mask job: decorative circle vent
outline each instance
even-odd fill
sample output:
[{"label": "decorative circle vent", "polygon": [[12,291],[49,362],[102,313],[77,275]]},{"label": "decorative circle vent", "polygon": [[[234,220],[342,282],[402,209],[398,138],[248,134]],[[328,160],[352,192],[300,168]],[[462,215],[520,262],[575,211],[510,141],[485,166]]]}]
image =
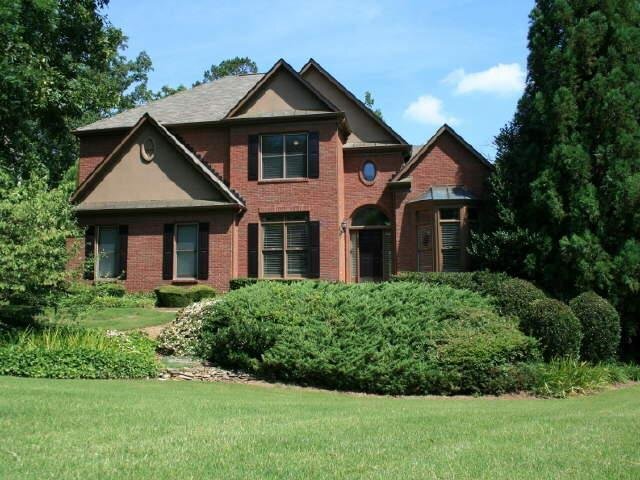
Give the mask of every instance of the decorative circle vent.
[{"label": "decorative circle vent", "polygon": [[155,143],[153,139],[149,137],[142,143],[141,148],[141,156],[144,161],[148,162],[152,161],[155,155]]}]

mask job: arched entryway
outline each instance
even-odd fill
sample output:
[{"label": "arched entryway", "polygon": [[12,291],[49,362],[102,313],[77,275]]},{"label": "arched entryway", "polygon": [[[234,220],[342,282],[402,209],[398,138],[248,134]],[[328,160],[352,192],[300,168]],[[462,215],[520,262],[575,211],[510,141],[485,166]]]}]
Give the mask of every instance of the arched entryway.
[{"label": "arched entryway", "polygon": [[392,267],[392,255],[393,248],[391,223],[387,215],[375,206],[366,206],[358,209],[352,216],[350,228],[350,277],[353,282],[370,281],[379,281],[387,279],[391,273]]}]

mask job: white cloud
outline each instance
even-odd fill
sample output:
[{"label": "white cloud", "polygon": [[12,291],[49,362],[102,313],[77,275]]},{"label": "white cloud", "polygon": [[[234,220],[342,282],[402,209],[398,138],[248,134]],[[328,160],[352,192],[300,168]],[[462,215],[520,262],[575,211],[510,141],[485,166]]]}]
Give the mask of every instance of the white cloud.
[{"label": "white cloud", "polygon": [[418,122],[433,125],[440,125],[444,123],[454,124],[458,123],[458,119],[445,113],[443,109],[443,104],[441,100],[431,95],[423,95],[409,105],[404,112],[405,117]]},{"label": "white cloud", "polygon": [[519,64],[514,63],[512,64],[499,64],[483,71],[471,73],[466,73],[464,69],[460,68],[453,71],[443,79],[444,83],[455,85],[455,94],[466,94],[476,92],[506,95],[521,93],[525,86],[525,72]]}]

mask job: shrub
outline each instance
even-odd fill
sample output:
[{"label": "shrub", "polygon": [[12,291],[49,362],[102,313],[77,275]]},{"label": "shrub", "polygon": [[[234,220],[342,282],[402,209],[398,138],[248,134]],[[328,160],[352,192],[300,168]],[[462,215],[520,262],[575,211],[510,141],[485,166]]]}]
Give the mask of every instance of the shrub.
[{"label": "shrub", "polygon": [[527,334],[539,340],[541,351],[545,360],[561,357],[578,357],[582,336],[582,329],[579,321],[567,305],[557,300],[551,299],[535,300],[528,308],[526,313],[521,321],[521,328]]},{"label": "shrub", "polygon": [[124,286],[120,283],[112,282],[97,282],[94,288],[97,296],[108,297],[122,297],[126,294],[126,290]]},{"label": "shrub", "polygon": [[58,326],[44,329],[38,332],[28,330],[12,335],[6,335],[0,342],[0,375],[11,375],[33,377],[62,378],[141,378],[155,376],[158,370],[154,349],[155,343],[140,334],[128,335],[123,333]]},{"label": "shrub", "polygon": [[473,292],[438,285],[397,283],[365,284],[337,284],[310,281],[291,284],[263,282],[231,292],[205,313],[201,350],[207,358],[220,365],[245,370],[264,377],[330,388],[392,394],[455,393],[495,393],[517,389],[516,380],[511,376],[517,364],[537,358],[536,341],[519,332],[515,320],[499,316],[488,300]]},{"label": "shrub", "polygon": [[9,328],[23,328],[31,326],[35,326],[39,323],[36,318],[44,309],[40,306],[14,305],[0,305],[0,325],[3,324]]},{"label": "shrub", "polygon": [[585,292],[573,299],[570,303],[570,307],[579,320],[582,326],[583,336],[580,352],[583,359],[594,362],[606,361],[615,359],[621,336],[621,324],[619,315],[613,306],[606,300],[593,292]]},{"label": "shrub", "polygon": [[159,287],[154,290],[157,300],[156,304],[160,307],[185,307],[192,303],[192,299],[188,289],[187,288],[169,285],[166,285]]},{"label": "shrub", "polygon": [[544,292],[528,281],[510,277],[504,273],[483,271],[471,272],[404,272],[393,277],[392,281],[402,281],[421,282],[438,285],[447,285],[454,288],[470,290],[481,294],[490,296],[494,299],[494,303],[503,315],[513,315],[520,318],[524,315],[530,303],[534,301],[546,298]]},{"label": "shrub", "polygon": [[538,396],[564,398],[571,395],[591,393],[600,390],[612,384],[633,381],[637,380],[637,367],[619,364],[592,364],[574,359],[555,359],[547,363],[522,365],[523,376],[528,379],[525,383],[529,384],[527,389]]},{"label": "shrub", "polygon": [[197,302],[205,298],[211,298],[217,295],[216,290],[211,287],[204,285],[197,285],[190,288],[167,285],[158,287],[154,290],[156,297],[156,304],[160,307],[186,307],[192,303]]},{"label": "shrub", "polygon": [[503,315],[513,315],[522,320],[526,316],[531,305],[534,301],[543,300],[547,298],[544,292],[528,281],[516,278],[507,278],[502,281],[496,282],[486,281],[481,284],[479,290],[486,295],[493,297],[495,304]]},{"label": "shrub", "polygon": [[199,344],[201,335],[204,316],[209,312],[212,307],[218,300],[207,299],[190,305],[179,311],[175,320],[163,329],[158,338],[158,344],[157,349],[159,353],[166,355],[193,356],[197,354]]},{"label": "shrub", "polygon": [[217,293],[215,289],[209,286],[203,285],[197,285],[189,288],[189,293],[193,302],[198,302],[206,298],[211,298],[216,297]]},{"label": "shrub", "polygon": [[230,281],[230,290],[235,290],[256,284],[257,283],[272,282],[276,282],[284,284],[296,283],[304,280],[296,279],[274,279],[266,280],[268,279],[250,278],[236,278],[231,280]]}]

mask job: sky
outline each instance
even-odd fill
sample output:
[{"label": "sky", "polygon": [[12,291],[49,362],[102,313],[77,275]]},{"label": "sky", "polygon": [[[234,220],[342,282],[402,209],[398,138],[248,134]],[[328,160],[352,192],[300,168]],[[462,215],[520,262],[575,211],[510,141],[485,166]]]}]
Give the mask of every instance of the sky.
[{"label": "sky", "polygon": [[132,57],[145,50],[153,61],[154,71],[150,74],[149,87],[156,90],[165,85],[189,85],[202,78],[205,69],[227,58],[248,56],[257,63],[261,72],[267,71],[280,57],[299,70],[311,56],[361,100],[367,90],[371,92],[387,123],[411,144],[423,144],[442,123],[448,123],[479,151],[490,159],[495,157],[494,137],[512,117],[526,78],[528,16],[534,0],[349,1],[345,0],[296,1],[156,0],[112,0],[105,11],[110,21],[129,37],[126,55]]}]

